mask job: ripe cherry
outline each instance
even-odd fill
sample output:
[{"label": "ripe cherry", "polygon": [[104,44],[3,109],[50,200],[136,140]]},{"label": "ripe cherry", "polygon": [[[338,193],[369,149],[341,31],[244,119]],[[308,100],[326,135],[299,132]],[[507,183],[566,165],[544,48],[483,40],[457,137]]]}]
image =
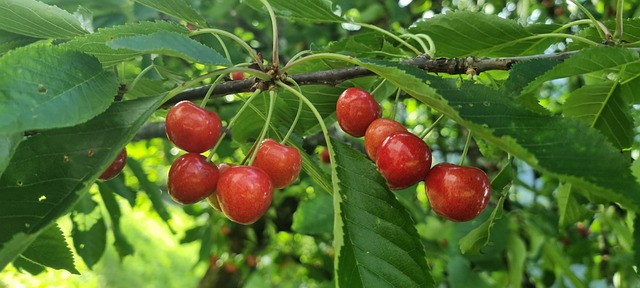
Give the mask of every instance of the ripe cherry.
[{"label": "ripe cherry", "polygon": [[267,210],[271,204],[273,187],[269,175],[260,168],[253,166],[233,166],[224,171],[220,176],[218,183],[216,192],[220,206],[224,214],[231,220],[237,223],[246,225],[251,224],[258,220]]},{"label": "ripe cherry", "polygon": [[126,148],[123,148],[116,157],[110,165],[98,178],[98,179],[103,180],[109,180],[114,178],[122,171],[125,166],[127,158],[127,155]]},{"label": "ripe cherry", "polygon": [[216,113],[199,107],[188,101],[181,101],[169,110],[166,119],[166,132],[169,139],[178,147],[188,152],[195,153],[202,153],[212,148],[217,142],[221,134],[222,127],[220,119]]},{"label": "ripe cherry", "polygon": [[406,128],[402,124],[390,119],[380,118],[373,121],[366,130],[364,138],[365,149],[367,154],[371,160],[376,161],[376,155],[378,150],[385,139],[390,136],[397,133],[403,132],[407,132]]},{"label": "ripe cherry", "polygon": [[450,220],[463,222],[471,220],[478,216],[487,206],[490,196],[491,189],[489,180],[486,174],[481,170],[475,167],[461,166],[448,163],[440,163],[433,167],[425,179],[425,191],[431,206],[436,213]]},{"label": "ripe cherry", "polygon": [[204,156],[194,153],[188,153],[177,158],[170,167],[168,178],[168,191],[170,196],[177,202],[183,204],[192,204],[204,199],[215,191],[219,176],[219,171],[215,164],[208,162]]},{"label": "ripe cherry", "polygon": [[328,164],[331,162],[329,152],[327,148],[322,148],[322,149],[319,156],[322,163]]},{"label": "ripe cherry", "polygon": [[[220,205],[216,195],[215,191],[208,196],[207,195],[207,200],[211,207],[218,211],[221,211]],[[220,175],[221,174],[230,167],[233,165],[226,163],[221,163],[216,167],[218,167],[218,171]]]},{"label": "ripe cherry", "polygon": [[245,77],[243,72],[232,72],[231,75],[232,80],[243,80]]},{"label": "ripe cherry", "polygon": [[343,131],[354,137],[361,137],[365,135],[366,130],[370,123],[381,117],[381,108],[374,98],[365,90],[358,88],[348,88],[342,92],[337,101],[336,108],[336,114],[338,123]]},{"label": "ripe cherry", "polygon": [[302,166],[302,161],[301,156],[298,150],[292,147],[280,144],[272,138],[267,138],[262,141],[255,159],[252,165],[260,168],[270,176],[274,189],[280,189],[289,185],[295,181],[298,176]]},{"label": "ripe cherry", "polygon": [[409,187],[423,180],[429,171],[432,159],[430,149],[424,141],[418,137],[408,132],[406,133],[398,133],[388,137],[384,140],[377,152],[376,164],[380,172],[387,182],[387,184],[391,190],[397,190]]}]

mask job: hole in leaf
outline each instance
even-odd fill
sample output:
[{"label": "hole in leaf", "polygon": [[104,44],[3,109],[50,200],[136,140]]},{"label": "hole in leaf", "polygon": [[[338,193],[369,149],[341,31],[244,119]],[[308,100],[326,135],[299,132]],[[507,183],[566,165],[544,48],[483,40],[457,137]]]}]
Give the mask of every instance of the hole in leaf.
[{"label": "hole in leaf", "polygon": [[37,89],[40,94],[46,94],[48,90],[43,84],[38,84],[38,88]]},{"label": "hole in leaf", "polygon": [[39,202],[41,202],[47,199],[48,198],[44,195],[41,195],[38,199]]},{"label": "hole in leaf", "polygon": [[24,184],[22,180],[19,180],[16,182],[17,186],[22,186]]}]

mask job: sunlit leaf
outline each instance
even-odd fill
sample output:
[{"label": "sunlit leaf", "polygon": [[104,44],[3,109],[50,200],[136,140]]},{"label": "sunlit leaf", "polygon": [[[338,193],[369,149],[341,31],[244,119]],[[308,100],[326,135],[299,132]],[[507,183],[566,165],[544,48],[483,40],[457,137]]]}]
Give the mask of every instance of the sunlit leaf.
[{"label": "sunlit leaf", "polygon": [[518,284],[522,282],[525,269],[525,262],[527,258],[527,252],[526,245],[522,238],[517,234],[512,233],[508,236],[507,247],[507,258],[509,262],[508,269],[510,283],[514,284],[514,286],[518,286]]},{"label": "sunlit leaf", "polygon": [[293,219],[292,229],[298,233],[307,234],[332,233],[333,225],[333,215],[334,217],[332,198],[328,193],[317,193],[314,198],[302,201],[294,214]]},{"label": "sunlit leaf", "polygon": [[433,287],[434,283],[430,273],[430,269],[426,262],[424,249],[412,220],[406,210],[387,187],[384,178],[377,172],[375,167],[362,153],[358,152],[338,141],[331,141],[335,151],[333,167],[337,176],[336,191],[334,191],[334,206],[339,205],[335,217],[339,217],[341,221],[336,222],[334,235],[338,235],[334,243],[337,257],[336,269],[338,285],[344,287],[369,287],[384,283],[389,286],[402,287]]},{"label": "sunlit leaf", "polygon": [[138,180],[140,187],[147,195],[151,201],[154,209],[158,214],[167,224],[172,231],[169,221],[171,217],[162,198],[161,190],[155,182],[150,181],[140,162],[133,158],[129,157],[127,163],[128,166],[131,170]]},{"label": "sunlit leaf", "polygon": [[78,20],[71,14],[55,6],[48,5],[42,2],[33,0],[0,0],[0,30],[5,30],[14,33],[39,38],[69,38],[87,33],[81,26]]},{"label": "sunlit leaf", "polygon": [[8,31],[0,30],[0,55],[4,54],[13,49],[24,46],[39,40],[39,39],[9,32]]},{"label": "sunlit leaf", "polygon": [[2,175],[19,144],[23,139],[22,133],[13,133],[8,135],[0,135],[0,176]]},{"label": "sunlit leaf", "polygon": [[134,254],[134,250],[132,246],[126,238],[121,229],[120,226],[121,211],[118,202],[116,201],[115,194],[110,188],[108,182],[99,182],[98,185],[101,197],[104,204],[108,212],[111,221],[111,231],[113,232],[114,240],[114,245],[121,259],[128,255]]},{"label": "sunlit leaf", "polygon": [[106,248],[107,229],[99,204],[92,199],[90,194],[85,194],[76,205],[71,214],[72,226],[72,231],[71,235],[75,249],[78,254],[90,269],[100,260]]},{"label": "sunlit leaf", "polygon": [[144,5],[165,13],[193,24],[196,24],[200,26],[206,26],[206,21],[189,5],[187,1],[183,0],[135,0]]},{"label": "sunlit leaf", "polygon": [[71,249],[69,248],[62,232],[58,225],[52,225],[43,231],[20,256],[30,261],[46,267],[50,267],[56,269],[63,269],[75,274],[80,274],[80,273],[75,266]]},{"label": "sunlit leaf", "polygon": [[70,126],[85,122],[106,110],[112,102],[117,90],[117,81],[112,71],[105,71],[96,59],[88,55],[73,51],[49,46],[36,46],[24,48],[8,53],[0,59],[0,133],[22,132],[28,130],[53,128]]}]

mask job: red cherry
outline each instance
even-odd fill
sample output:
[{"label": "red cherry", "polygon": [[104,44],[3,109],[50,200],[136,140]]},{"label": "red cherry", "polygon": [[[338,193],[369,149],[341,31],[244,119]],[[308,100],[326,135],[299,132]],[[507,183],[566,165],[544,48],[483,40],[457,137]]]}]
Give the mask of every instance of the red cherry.
[{"label": "red cherry", "polygon": [[232,80],[243,80],[245,77],[243,72],[232,72],[231,75]]},{"label": "red cherry", "polygon": [[217,142],[221,134],[222,125],[220,119],[216,113],[199,107],[188,101],[181,101],[169,110],[166,119],[166,132],[169,139],[178,147],[188,152],[195,153],[202,153],[212,148]]},{"label": "red cherry", "polygon": [[[211,207],[218,211],[221,211],[220,205],[218,199],[217,200],[217,195],[215,191],[208,196],[207,195],[207,200]],[[226,163],[220,163],[218,166],[218,170],[219,174],[221,174],[230,167],[233,165]]]},{"label": "red cherry", "polygon": [[441,163],[434,166],[425,179],[425,186],[426,194],[433,209],[436,213],[450,220],[463,222],[471,220],[478,216],[487,206],[490,196],[491,189],[489,180],[486,174],[480,169],[473,167],[461,166],[448,163]]},{"label": "red cherry", "polygon": [[329,164],[331,162],[329,152],[327,148],[323,148],[321,152],[320,153],[320,160],[322,163]]},{"label": "red cherry", "polygon": [[260,168],[270,176],[274,189],[280,189],[289,185],[295,181],[298,176],[301,169],[302,163],[301,155],[297,149],[279,143],[273,139],[269,138],[263,140],[253,163],[253,166]]},{"label": "red cherry", "polygon": [[116,157],[110,165],[98,178],[98,179],[103,180],[108,180],[112,179],[118,175],[123,169],[125,166],[127,158],[127,155],[126,148],[123,148]]},{"label": "red cherry", "polygon": [[395,190],[403,189],[411,186],[423,180],[429,171],[432,159],[430,149],[426,143],[418,137],[408,132],[406,133],[398,133],[386,138],[381,145],[376,155],[376,164],[381,174],[385,178],[390,189]]},{"label": "red cherry", "polygon": [[343,131],[354,137],[360,137],[364,136],[367,128],[373,120],[380,118],[381,114],[381,108],[374,98],[365,90],[358,88],[348,88],[342,92],[337,101],[336,108],[336,114],[338,123]]},{"label": "red cherry", "polygon": [[168,191],[170,196],[177,202],[183,204],[192,204],[204,199],[215,191],[219,176],[219,171],[215,164],[208,162],[204,156],[194,153],[188,153],[177,158],[170,167],[168,178]]},{"label": "red cherry", "polygon": [[406,128],[402,124],[390,119],[380,118],[373,121],[366,130],[364,138],[365,149],[367,154],[371,160],[376,161],[376,155],[378,150],[385,139],[390,136],[397,133],[403,132],[407,132]]},{"label": "red cherry", "polygon": [[220,206],[224,214],[231,220],[237,223],[246,225],[251,224],[258,220],[267,210],[271,204],[273,187],[269,175],[260,168],[253,166],[234,166],[229,168],[221,174],[218,183],[216,192]]}]

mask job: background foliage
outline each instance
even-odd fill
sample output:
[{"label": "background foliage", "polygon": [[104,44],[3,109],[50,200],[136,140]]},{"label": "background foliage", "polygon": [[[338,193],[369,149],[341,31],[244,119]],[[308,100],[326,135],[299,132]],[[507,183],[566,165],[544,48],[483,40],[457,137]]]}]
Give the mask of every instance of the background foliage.
[{"label": "background foliage", "polygon": [[[303,173],[295,184],[275,193],[273,205],[261,220],[250,226],[235,225],[204,202],[189,206],[176,205],[166,194],[167,168],[181,152],[165,139],[162,123],[171,99],[184,88],[212,83],[212,77],[197,78],[214,70],[253,61],[244,49],[217,30],[231,32],[271,62],[273,32],[267,11],[261,1],[152,1],[0,0],[0,155],[0,287],[29,286],[173,287],[177,286],[226,287],[302,286],[499,287],[637,287],[638,242],[640,198],[639,102],[640,76],[638,1],[580,1],[583,11],[571,1],[311,1],[268,1],[276,10],[280,64],[284,66],[301,51],[352,56],[305,60],[286,68],[289,75],[355,66],[370,70],[376,75],[346,80],[335,85],[303,85],[302,91],[328,126],[332,139],[328,144],[311,109],[305,108],[289,142],[305,152]],[[355,86],[370,90],[383,107],[383,117],[394,117],[417,136],[435,124],[426,141],[434,152],[434,162],[459,162],[469,132],[474,136],[465,164],[482,168],[492,179],[493,195],[488,209],[472,222],[454,223],[437,216],[429,207],[422,184],[391,193],[369,159],[362,154],[363,142],[342,133],[335,123],[335,102],[342,89]],[[435,57],[529,57],[503,71],[495,70],[466,75],[428,72],[401,62],[423,48],[415,37],[403,37],[414,49],[402,44],[395,36],[427,34],[434,44],[424,48]],[[263,92],[242,115],[213,158],[216,163],[242,161],[263,126],[269,97]],[[298,108],[298,99],[290,92],[280,88],[270,135],[277,138],[285,134]],[[217,95],[206,104],[228,123],[247,99],[247,94]],[[123,174],[113,180],[95,182],[99,174],[125,145],[130,156]],[[587,12],[613,33],[622,22],[624,34],[603,39]],[[317,156],[325,146],[331,146],[332,164],[322,164]],[[548,54],[571,52],[561,60]],[[615,21],[616,11],[623,12],[624,21]],[[446,120],[434,124],[442,114]]]}]

